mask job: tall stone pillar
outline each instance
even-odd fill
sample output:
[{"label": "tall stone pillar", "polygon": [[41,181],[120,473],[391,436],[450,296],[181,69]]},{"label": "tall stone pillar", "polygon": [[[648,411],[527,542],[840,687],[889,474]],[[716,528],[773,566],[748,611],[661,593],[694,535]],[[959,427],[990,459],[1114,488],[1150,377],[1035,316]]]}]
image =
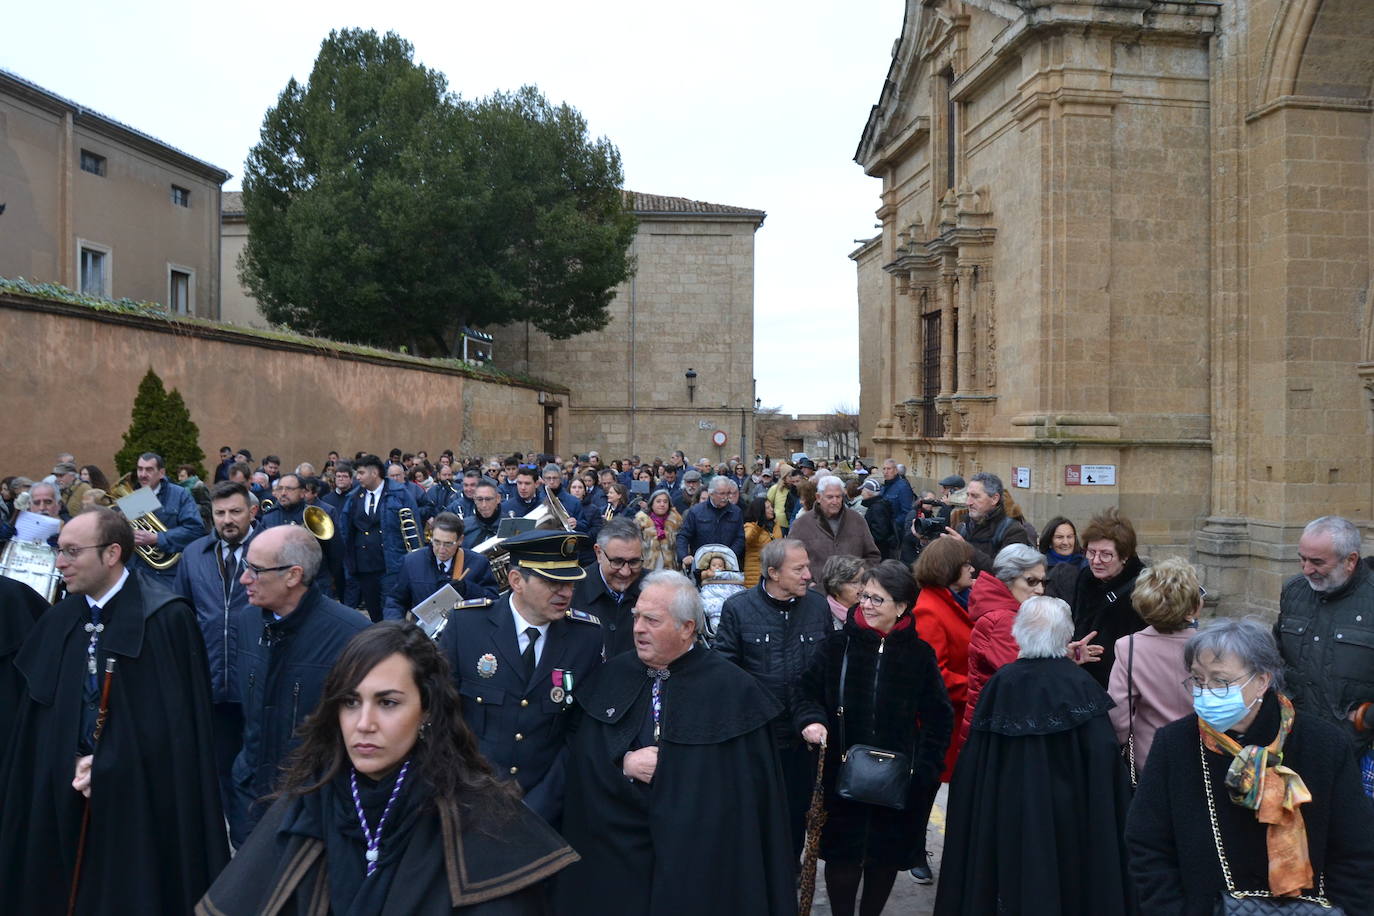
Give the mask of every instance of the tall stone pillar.
[{"label": "tall stone pillar", "polygon": [[958,269],[958,306],[957,351],[958,352],[956,390],[960,395],[971,394],[976,386],[975,376],[974,343],[974,267],[970,265],[961,265]]}]

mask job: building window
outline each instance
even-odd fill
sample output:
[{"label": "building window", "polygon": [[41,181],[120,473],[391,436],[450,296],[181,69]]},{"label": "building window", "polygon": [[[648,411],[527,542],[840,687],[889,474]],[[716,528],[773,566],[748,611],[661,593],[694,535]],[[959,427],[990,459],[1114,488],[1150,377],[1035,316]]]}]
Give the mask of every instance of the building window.
[{"label": "building window", "polygon": [[106,158],[90,151],[83,149],[80,154],[80,168],[84,171],[99,176],[106,176]]},{"label": "building window", "polygon": [[190,190],[176,185],[171,185],[171,199],[173,204],[182,207],[189,207],[190,194]]},{"label": "building window", "polygon": [[169,310],[175,314],[192,314],[192,292],[193,284],[191,272],[176,268],[169,268],[168,303]]},{"label": "building window", "polygon": [[111,274],[112,260],[109,249],[89,243],[80,243],[78,248],[79,254],[78,273],[81,292],[88,295],[108,298],[111,294]]},{"label": "building window", "polygon": [[942,314],[938,310],[922,315],[923,348],[921,364],[922,384],[922,394],[925,400],[922,411],[922,435],[926,437],[936,437],[942,434],[934,400],[940,393],[941,384],[940,379]]}]

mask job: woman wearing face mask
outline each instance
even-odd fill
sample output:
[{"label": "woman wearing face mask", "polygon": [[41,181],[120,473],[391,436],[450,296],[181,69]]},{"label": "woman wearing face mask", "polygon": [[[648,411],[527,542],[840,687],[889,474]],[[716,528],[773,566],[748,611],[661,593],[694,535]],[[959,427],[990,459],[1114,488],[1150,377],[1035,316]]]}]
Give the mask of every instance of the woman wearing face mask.
[{"label": "woman wearing face mask", "polygon": [[468,916],[540,916],[548,911],[545,880],[577,859],[576,854],[545,822],[518,801],[513,782],[497,781],[462,716],[449,665],[433,641],[413,624],[390,620],[361,631],[347,644],[325,680],[324,699],[303,725],[304,740],[289,762],[278,799],[198,905],[198,915],[248,916],[268,911],[286,914],[462,914]]},{"label": "woman wearing face mask", "polygon": [[1349,915],[1374,913],[1374,835],[1369,826],[1374,813],[1363,792],[1348,738],[1312,714],[1297,712],[1282,691],[1282,660],[1269,629],[1253,619],[1212,620],[1188,641],[1183,654],[1195,713],[1159,729],[1129,815],[1126,834],[1131,870],[1143,914],[1212,914],[1219,899],[1231,891],[1260,892],[1280,897],[1323,895]]}]

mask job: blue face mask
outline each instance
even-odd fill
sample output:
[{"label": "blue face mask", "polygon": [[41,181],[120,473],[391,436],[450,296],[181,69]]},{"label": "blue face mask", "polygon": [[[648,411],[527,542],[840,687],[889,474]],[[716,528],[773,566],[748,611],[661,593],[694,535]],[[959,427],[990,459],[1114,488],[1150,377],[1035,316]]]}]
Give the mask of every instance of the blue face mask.
[{"label": "blue face mask", "polygon": [[1229,685],[1223,696],[1218,697],[1210,689],[1192,688],[1194,710],[1200,718],[1219,731],[1226,731],[1242,719],[1259,699],[1246,704],[1243,695],[1243,688],[1256,676],[1252,674],[1246,681]]}]

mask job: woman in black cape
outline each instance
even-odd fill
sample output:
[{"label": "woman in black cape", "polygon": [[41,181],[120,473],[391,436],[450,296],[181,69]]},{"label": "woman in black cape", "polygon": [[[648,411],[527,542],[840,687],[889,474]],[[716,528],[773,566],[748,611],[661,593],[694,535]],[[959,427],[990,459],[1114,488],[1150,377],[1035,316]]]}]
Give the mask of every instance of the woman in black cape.
[{"label": "woman in black cape", "polygon": [[1107,712],[1113,703],[1091,675],[1065,655],[1073,629],[1068,607],[1061,599],[1042,596],[1028,599],[1019,610],[1012,630],[1021,652],[1018,659],[998,670],[983,688],[950,787],[945,846],[934,914],[938,916],[984,916],[995,913],[1033,916],[1119,916],[1136,912],[1126,865],[1123,834],[1130,789]]},{"label": "woman in black cape", "polygon": [[447,661],[425,634],[411,623],[389,620],[359,632],[346,646],[325,681],[323,701],[303,725],[304,740],[290,761],[278,799],[198,905],[198,916],[246,916],[269,910],[286,914],[463,914],[467,916],[536,916],[547,912],[546,880],[578,857],[550,827],[518,801],[511,783],[499,782],[477,750],[477,742],[463,719]]}]

